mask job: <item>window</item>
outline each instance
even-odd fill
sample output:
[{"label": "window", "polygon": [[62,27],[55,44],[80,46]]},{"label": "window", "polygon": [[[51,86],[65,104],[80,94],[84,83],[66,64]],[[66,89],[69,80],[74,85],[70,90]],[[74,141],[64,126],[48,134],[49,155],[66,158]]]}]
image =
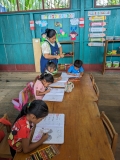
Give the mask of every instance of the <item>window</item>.
[{"label": "window", "polygon": [[94,3],[95,3],[95,7],[111,7],[120,6],[120,0],[95,0]]},{"label": "window", "polygon": [[1,0],[0,5],[1,9],[0,7],[0,12],[4,12],[7,11],[5,12],[18,11],[23,11],[38,10],[51,9],[55,10],[53,9],[65,9],[70,8],[70,0]]}]

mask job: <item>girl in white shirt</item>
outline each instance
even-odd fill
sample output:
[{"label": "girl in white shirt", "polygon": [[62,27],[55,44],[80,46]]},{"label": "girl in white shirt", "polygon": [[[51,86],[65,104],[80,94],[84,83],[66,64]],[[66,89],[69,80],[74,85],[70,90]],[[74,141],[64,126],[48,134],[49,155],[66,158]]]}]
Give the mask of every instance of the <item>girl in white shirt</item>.
[{"label": "girl in white shirt", "polygon": [[46,29],[45,34],[46,32],[47,38],[44,42],[41,47],[42,49],[42,55],[40,60],[41,72],[42,73],[44,73],[46,68],[46,66],[49,61],[54,62],[57,66],[58,62],[58,59],[65,57],[64,56],[62,53],[62,48],[59,42],[56,42],[56,31],[53,29]]}]

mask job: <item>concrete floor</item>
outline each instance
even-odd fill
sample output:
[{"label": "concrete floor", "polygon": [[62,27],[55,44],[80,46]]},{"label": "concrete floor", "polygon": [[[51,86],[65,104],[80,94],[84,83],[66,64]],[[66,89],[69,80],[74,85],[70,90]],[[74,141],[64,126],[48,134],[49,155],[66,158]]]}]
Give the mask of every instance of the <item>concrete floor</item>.
[{"label": "concrete floor", "polygon": [[[120,160],[120,73],[106,73],[103,75],[100,73],[93,73],[96,82],[98,86],[100,91],[99,104],[99,108],[100,112],[103,111],[104,111],[111,121],[119,135],[119,138],[116,153],[115,158],[116,160]],[[13,103],[12,105],[11,101],[13,98],[17,98],[18,96],[19,91],[21,91],[26,84],[28,82],[32,81],[38,75],[37,73],[29,72],[30,73],[24,72],[0,72],[0,117],[2,117],[4,113],[8,113],[9,119],[10,119],[12,123],[19,112],[15,109],[13,107]]]}]

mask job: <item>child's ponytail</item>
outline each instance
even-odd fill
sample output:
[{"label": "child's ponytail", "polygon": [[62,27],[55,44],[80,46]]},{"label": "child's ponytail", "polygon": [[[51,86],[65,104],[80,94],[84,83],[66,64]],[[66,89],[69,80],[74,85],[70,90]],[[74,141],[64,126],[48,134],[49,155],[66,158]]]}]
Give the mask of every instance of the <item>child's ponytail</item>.
[{"label": "child's ponytail", "polygon": [[43,72],[40,76],[39,80],[44,80],[45,78],[46,82],[53,83],[54,81],[54,77],[49,73],[44,73],[43,75]]},{"label": "child's ponytail", "polygon": [[28,114],[34,114],[38,120],[38,118],[46,117],[47,116],[49,111],[48,108],[47,104],[43,101],[41,100],[35,100],[30,103],[25,104],[22,109],[20,113],[16,119],[14,123],[20,118],[27,115]]}]

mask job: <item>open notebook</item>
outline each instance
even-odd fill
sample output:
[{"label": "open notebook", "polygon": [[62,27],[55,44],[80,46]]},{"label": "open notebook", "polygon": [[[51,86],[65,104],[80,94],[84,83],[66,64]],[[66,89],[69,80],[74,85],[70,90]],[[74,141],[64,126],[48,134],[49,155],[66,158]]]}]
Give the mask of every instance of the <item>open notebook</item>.
[{"label": "open notebook", "polygon": [[51,84],[50,87],[61,88],[65,88],[66,82],[67,84],[68,78],[66,77],[61,77],[63,78],[59,81]]},{"label": "open notebook", "polygon": [[68,73],[62,72],[61,77],[64,78],[78,78],[80,75],[80,73],[76,73],[76,75],[75,76],[71,75],[66,74]]},{"label": "open notebook", "polygon": [[45,95],[42,100],[45,101],[53,101],[62,102],[64,95],[64,88],[51,88],[51,91],[49,93],[45,94]]},{"label": "open notebook", "polygon": [[48,116],[47,116],[40,122],[36,125],[36,127],[32,140],[32,142],[36,142],[41,139],[41,138],[43,134],[44,133],[48,133],[49,135],[48,141],[47,139],[44,143],[47,144],[60,144],[64,143],[64,127],[65,115],[63,114],[48,114]]}]

